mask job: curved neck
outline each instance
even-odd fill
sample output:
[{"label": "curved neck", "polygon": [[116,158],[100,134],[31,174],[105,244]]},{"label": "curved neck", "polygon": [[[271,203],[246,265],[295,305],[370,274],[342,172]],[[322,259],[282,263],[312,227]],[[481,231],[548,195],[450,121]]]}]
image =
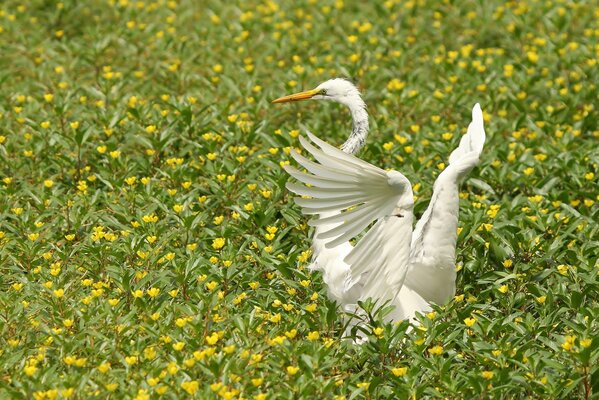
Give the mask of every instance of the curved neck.
[{"label": "curved neck", "polygon": [[368,133],[369,129],[368,114],[364,103],[360,97],[355,101],[346,103],[350,110],[353,122],[352,131],[349,137],[341,147],[344,152],[352,154],[356,154],[364,146]]}]

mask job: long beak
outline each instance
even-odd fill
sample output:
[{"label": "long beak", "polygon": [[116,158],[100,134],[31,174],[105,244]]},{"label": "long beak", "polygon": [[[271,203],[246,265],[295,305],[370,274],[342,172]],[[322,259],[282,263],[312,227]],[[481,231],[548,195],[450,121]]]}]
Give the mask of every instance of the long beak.
[{"label": "long beak", "polygon": [[314,96],[320,93],[320,89],[313,89],[306,91],[297,93],[282,97],[272,101],[272,103],[279,103],[299,101],[311,99]]}]

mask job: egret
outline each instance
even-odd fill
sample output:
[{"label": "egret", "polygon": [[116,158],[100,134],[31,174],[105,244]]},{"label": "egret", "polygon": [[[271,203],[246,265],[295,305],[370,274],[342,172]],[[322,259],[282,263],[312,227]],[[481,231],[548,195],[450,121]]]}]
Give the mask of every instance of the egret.
[{"label": "egret", "polygon": [[[363,147],[369,128],[367,111],[358,89],[348,80],[337,78],[326,81],[314,89],[276,99],[272,103],[280,103],[307,100],[327,100],[343,104],[349,108],[353,123],[351,134],[340,149],[325,142],[308,131],[307,138],[299,137],[301,145],[316,161],[311,160],[292,150],[291,155],[307,172],[301,171],[291,166],[285,166],[285,170],[302,184],[288,182],[287,189],[300,196],[294,200],[302,209],[302,214],[318,216],[308,222],[315,229],[312,247],[313,253],[310,269],[321,271],[331,299],[335,301],[347,312],[356,313],[358,302],[370,298],[378,304],[391,304],[395,308],[384,318],[388,321],[413,319],[418,312],[429,312],[432,304],[445,304],[455,295],[456,279],[455,258],[459,204],[459,184],[478,163],[485,139],[482,111],[478,103],[472,108],[472,120],[458,147],[449,155],[448,166],[437,176],[429,205],[413,229],[413,195],[411,183],[403,174],[394,170],[386,171],[354,156]],[[349,242],[369,227],[367,231],[354,246]]]}]

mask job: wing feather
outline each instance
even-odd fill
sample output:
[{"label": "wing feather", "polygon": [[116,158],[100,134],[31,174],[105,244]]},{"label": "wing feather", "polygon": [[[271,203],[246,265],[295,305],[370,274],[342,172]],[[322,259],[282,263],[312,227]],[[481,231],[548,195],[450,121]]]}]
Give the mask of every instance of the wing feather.
[{"label": "wing feather", "polygon": [[385,171],[381,169],[352,155],[345,153],[337,148],[322,140],[310,132],[307,132],[308,137],[317,145],[321,147],[321,148],[326,154],[333,155],[338,158],[349,162],[359,167],[367,169],[378,170],[384,176]]},{"label": "wing feather", "polygon": [[362,201],[367,198],[363,196],[359,198],[350,194],[349,196],[339,196],[338,198],[328,199],[303,198],[297,197],[294,199],[296,204],[302,207],[302,213],[320,214],[324,211],[333,211],[342,208],[350,207],[354,205],[358,202]]},{"label": "wing feather", "polygon": [[[296,198],[296,203],[301,206],[303,214],[315,214],[322,217],[309,221],[310,225],[318,227],[318,234],[314,239],[323,241],[328,249],[344,244],[372,225],[344,260],[350,267],[350,275],[346,281],[346,291],[358,286],[362,288],[360,298],[365,299],[364,294],[380,299],[380,294],[384,292],[386,298],[398,292],[405,277],[411,240],[412,220],[411,210],[413,205],[411,186],[403,175],[395,171],[386,171],[346,153],[308,133],[309,141],[300,136],[301,146],[317,161],[311,161],[296,152],[292,152],[292,157],[308,172],[301,172],[291,166],[285,169],[302,184],[287,183],[287,188],[297,194],[311,198]],[[394,215],[394,210],[402,206],[402,216]]]},{"label": "wing feather", "polygon": [[354,182],[342,182],[329,178],[324,177],[320,177],[313,175],[304,173],[286,164],[284,167],[285,171],[295,178],[313,186],[328,188],[348,189],[356,186]]},{"label": "wing feather", "polygon": [[332,188],[324,188],[310,187],[299,185],[292,183],[287,183],[286,185],[287,189],[296,194],[303,196],[308,196],[316,198],[337,198],[340,194],[344,196],[353,195],[360,195],[361,193],[360,189],[346,190],[342,191],[338,189]]},{"label": "wing feather", "polygon": [[469,153],[475,152],[478,156],[482,151],[486,137],[484,127],[484,123],[482,111],[479,103],[476,103],[472,110],[472,120],[468,127],[467,132],[461,139],[459,145],[450,155],[449,160],[449,164],[454,163]]},{"label": "wing feather", "polygon": [[354,219],[348,220],[339,225],[319,234],[317,237],[321,239],[336,238],[325,244],[326,248],[331,248],[360,234],[364,230],[364,226],[368,226],[372,220],[370,215],[366,212],[354,217]]},{"label": "wing feather", "polygon": [[410,249],[410,239],[412,228],[412,215],[410,211],[402,217],[388,216],[379,221],[358,244],[346,258],[346,262],[352,266],[352,274],[357,283],[363,286],[362,300],[371,297],[380,299],[384,301],[393,301],[403,285],[407,274]]},{"label": "wing feather", "polygon": [[[354,169],[354,172],[360,174],[360,169],[355,169],[356,164],[344,158],[334,156],[326,153],[311,144],[304,138],[300,136],[299,140],[302,146],[319,162],[323,165],[329,167],[337,168],[341,170],[348,169]],[[366,168],[364,169],[370,173],[377,173],[380,175],[384,175],[384,171],[368,163]],[[347,154],[342,152],[343,156]]]},{"label": "wing feather", "polygon": [[328,167],[323,166],[307,159],[292,149],[290,153],[292,157],[301,165],[307,170],[311,173],[317,176],[336,180],[340,182],[345,182],[354,183],[356,182],[353,176],[347,174],[340,170]]},{"label": "wing feather", "polygon": [[461,139],[459,145],[450,155],[448,167],[439,175],[434,184],[432,196],[429,205],[416,225],[413,233],[408,273],[405,284],[419,294],[423,299],[440,304],[446,302],[455,293],[455,253],[459,205],[459,183],[469,171],[477,165],[485,142],[485,135],[482,111],[478,103],[472,109],[472,121],[469,125],[467,132]]}]

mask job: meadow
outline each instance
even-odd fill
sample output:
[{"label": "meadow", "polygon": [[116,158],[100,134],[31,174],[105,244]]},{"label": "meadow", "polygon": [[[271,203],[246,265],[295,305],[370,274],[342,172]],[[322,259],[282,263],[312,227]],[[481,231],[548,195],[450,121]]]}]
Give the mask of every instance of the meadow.
[{"label": "meadow", "polygon": [[[591,0],[452,1],[416,0],[358,1],[350,0],[248,1],[138,0],[3,1],[0,5],[0,399],[293,399],[466,398],[599,399],[599,112],[599,7]],[[285,188],[290,147],[299,147],[298,136],[306,129],[339,146],[351,129],[350,115],[341,105],[312,102],[271,106],[274,98],[313,87],[337,75],[351,77],[361,86],[370,115],[371,133],[360,157],[381,167],[398,169],[414,184],[416,216],[425,211],[434,181],[469,123],[471,106],[482,103],[488,140],[479,165],[461,186],[457,296],[448,304],[420,317],[420,325],[409,331],[409,323],[382,324],[381,312],[371,312],[368,343],[358,346],[343,338],[344,330],[319,275],[308,271],[311,229]]]}]

